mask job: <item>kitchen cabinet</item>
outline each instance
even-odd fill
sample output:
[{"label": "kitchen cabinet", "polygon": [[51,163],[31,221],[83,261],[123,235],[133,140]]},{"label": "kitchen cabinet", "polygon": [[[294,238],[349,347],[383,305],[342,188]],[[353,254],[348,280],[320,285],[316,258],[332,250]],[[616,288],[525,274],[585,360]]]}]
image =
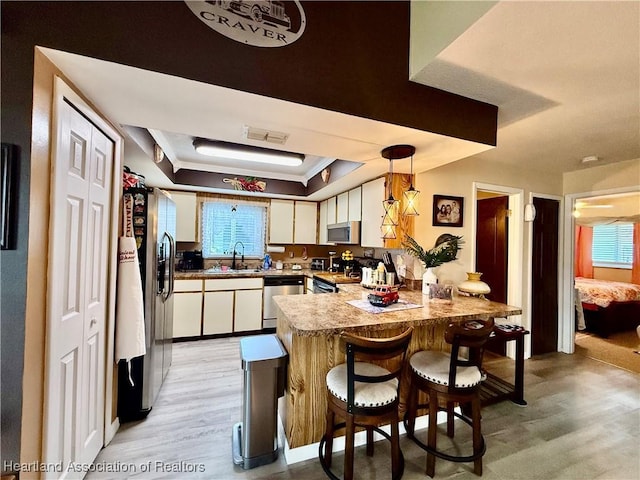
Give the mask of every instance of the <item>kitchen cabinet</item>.
[{"label": "kitchen cabinet", "polygon": [[308,277],[305,277],[305,286],[306,294],[312,294],[314,293],[313,286],[313,279]]},{"label": "kitchen cabinet", "polygon": [[263,290],[262,289],[244,290],[237,290],[235,293],[234,318],[234,332],[249,331],[253,331],[262,329],[262,318]]},{"label": "kitchen cabinet", "polygon": [[361,186],[353,189],[348,192],[348,221],[361,221],[362,200],[361,197]]},{"label": "kitchen cabinet", "polygon": [[294,208],[295,213],[294,222],[294,243],[299,244],[316,244],[317,240],[317,204],[313,202],[296,201]]},{"label": "kitchen cabinet", "polygon": [[349,198],[348,192],[343,192],[345,193],[339,194],[336,198],[336,223],[343,223],[348,221],[349,217]]},{"label": "kitchen cabinet", "polygon": [[201,335],[202,301],[202,280],[176,280],[174,284],[173,309],[173,338],[197,337]]},{"label": "kitchen cabinet", "polygon": [[230,278],[228,279],[208,279],[204,281],[204,290],[203,335],[262,330],[262,312],[263,278]]},{"label": "kitchen cabinet", "polygon": [[270,203],[269,224],[269,243],[274,244],[289,244],[293,243],[294,224],[294,201],[284,200],[272,199]]},{"label": "kitchen cabinet", "polygon": [[337,201],[336,197],[332,197],[327,200],[327,224],[329,225],[337,223],[336,221],[337,215]]},{"label": "kitchen cabinet", "polygon": [[327,240],[327,219],[328,201],[326,200],[321,202],[320,201],[319,212],[319,219],[318,226],[319,230],[318,237],[318,244],[323,245],[331,244]]},{"label": "kitchen cabinet", "polygon": [[362,209],[361,220],[361,247],[376,247],[380,248],[384,247],[384,241],[381,237],[381,232],[380,228],[384,214],[383,200],[386,198],[385,193],[385,178],[382,177],[363,184],[361,188],[361,204],[366,207]]},{"label": "kitchen cabinet", "polygon": [[176,205],[176,241],[191,242],[196,242],[198,237],[197,232],[197,197],[196,193],[190,192],[179,192],[173,191],[169,193]]},{"label": "kitchen cabinet", "polygon": [[206,335],[232,333],[233,329],[234,299],[234,291],[206,291],[204,295],[203,326],[203,334]]}]

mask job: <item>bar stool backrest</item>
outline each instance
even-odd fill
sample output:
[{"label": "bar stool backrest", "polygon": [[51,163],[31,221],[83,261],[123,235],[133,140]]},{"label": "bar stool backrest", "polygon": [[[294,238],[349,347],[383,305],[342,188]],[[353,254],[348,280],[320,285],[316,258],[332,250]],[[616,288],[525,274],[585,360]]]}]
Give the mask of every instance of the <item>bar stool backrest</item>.
[{"label": "bar stool backrest", "polygon": [[[450,365],[449,372],[449,390],[455,390],[456,381],[457,367],[475,367],[481,369],[485,343],[489,338],[494,328],[495,322],[493,317],[486,320],[470,320],[462,322],[449,324],[445,332],[445,341],[451,345]],[[467,358],[460,358],[460,347],[464,347],[468,348],[468,354]]]},{"label": "bar stool backrest", "polygon": [[[350,413],[355,409],[354,400],[355,382],[374,383],[381,383],[386,382],[394,378],[398,379],[398,391],[400,383],[400,378],[406,359],[406,353],[413,331],[413,327],[409,327],[406,331],[396,336],[387,338],[368,338],[346,333],[341,334],[341,338],[345,342],[346,350],[347,376],[347,408]],[[396,358],[396,362],[387,362],[386,367],[389,373],[384,375],[364,375],[355,373],[355,366],[356,360],[376,361],[391,360]]]}]

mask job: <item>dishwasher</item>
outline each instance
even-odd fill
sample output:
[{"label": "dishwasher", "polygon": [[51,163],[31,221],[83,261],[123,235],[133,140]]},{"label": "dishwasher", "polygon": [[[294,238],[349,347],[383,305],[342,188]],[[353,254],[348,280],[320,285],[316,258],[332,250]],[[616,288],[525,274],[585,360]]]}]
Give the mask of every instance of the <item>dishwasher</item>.
[{"label": "dishwasher", "polygon": [[277,307],[273,299],[275,295],[289,295],[304,294],[304,289],[305,277],[301,275],[278,275],[276,276],[265,276],[264,281],[263,316],[263,329],[273,329],[276,327]]}]

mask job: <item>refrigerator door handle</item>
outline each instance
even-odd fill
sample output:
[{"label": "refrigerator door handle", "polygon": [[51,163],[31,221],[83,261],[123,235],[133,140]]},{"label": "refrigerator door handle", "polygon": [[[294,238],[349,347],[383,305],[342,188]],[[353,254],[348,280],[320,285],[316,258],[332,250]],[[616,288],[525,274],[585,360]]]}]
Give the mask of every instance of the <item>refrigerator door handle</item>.
[{"label": "refrigerator door handle", "polygon": [[167,298],[174,293],[174,286],[175,264],[175,241],[171,235],[167,231],[163,234],[168,238],[169,244],[169,259],[168,257],[169,265],[169,290],[167,293]]}]

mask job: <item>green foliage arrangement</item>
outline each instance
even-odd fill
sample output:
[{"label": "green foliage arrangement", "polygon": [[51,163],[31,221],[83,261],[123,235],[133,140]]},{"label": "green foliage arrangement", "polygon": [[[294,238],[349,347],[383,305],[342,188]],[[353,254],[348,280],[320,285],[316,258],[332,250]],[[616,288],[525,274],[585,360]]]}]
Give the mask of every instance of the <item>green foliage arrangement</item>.
[{"label": "green foliage arrangement", "polygon": [[407,234],[402,245],[406,252],[422,261],[426,268],[436,267],[448,262],[455,260],[458,252],[464,242],[461,236],[457,236],[448,234],[444,234],[439,237],[434,247],[428,250],[422,248],[415,239]]}]

